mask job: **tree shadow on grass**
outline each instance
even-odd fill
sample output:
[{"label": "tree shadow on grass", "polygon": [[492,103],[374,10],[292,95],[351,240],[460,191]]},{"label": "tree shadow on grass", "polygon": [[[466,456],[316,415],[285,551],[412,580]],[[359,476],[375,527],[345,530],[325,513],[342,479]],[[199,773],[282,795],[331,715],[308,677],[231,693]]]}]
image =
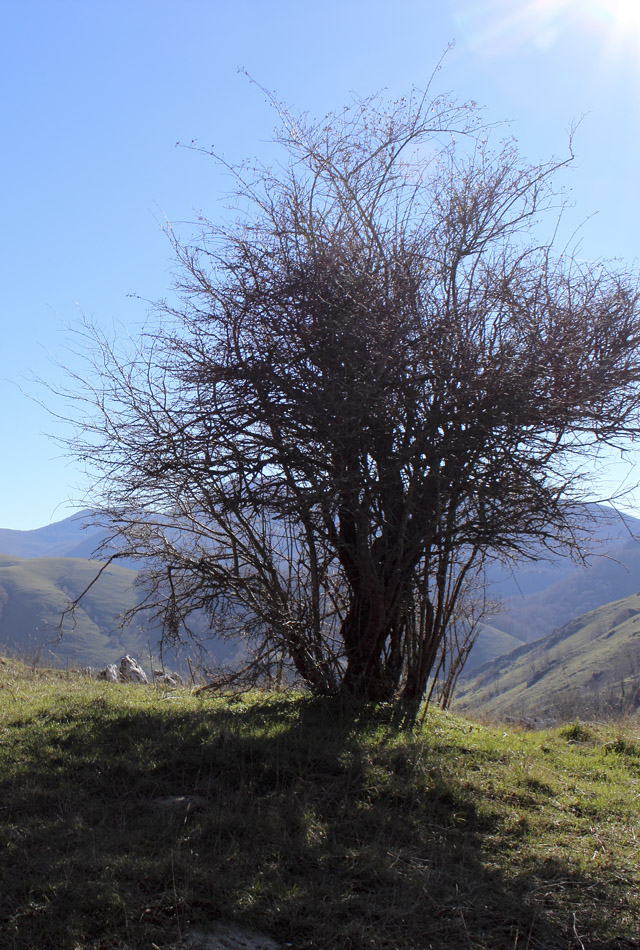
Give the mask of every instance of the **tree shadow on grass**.
[{"label": "tree shadow on grass", "polygon": [[[99,700],[42,713],[39,720],[6,730],[7,752],[0,778],[0,839],[5,857],[0,870],[0,946],[9,950],[178,948],[191,927],[222,919],[259,929],[293,950],[365,950],[443,950],[449,948],[528,950],[581,947],[572,913],[560,915],[535,897],[541,877],[509,876],[497,867],[489,845],[497,829],[470,794],[450,780],[440,758],[424,754],[418,741],[397,742],[378,714],[343,715],[327,704],[285,699],[253,704],[200,705],[186,712],[156,703],[146,710]],[[549,873],[571,883],[572,893],[606,896],[604,884],[556,866]],[[593,932],[584,950],[614,950],[619,944],[600,942]]]}]

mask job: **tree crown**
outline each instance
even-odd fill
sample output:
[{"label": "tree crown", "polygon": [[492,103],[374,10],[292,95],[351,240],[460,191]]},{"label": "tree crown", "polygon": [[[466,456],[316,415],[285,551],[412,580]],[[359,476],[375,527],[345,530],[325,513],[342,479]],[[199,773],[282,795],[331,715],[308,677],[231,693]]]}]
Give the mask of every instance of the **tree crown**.
[{"label": "tree crown", "polygon": [[144,335],[137,352],[123,360],[103,337],[94,338],[97,378],[85,396],[91,411],[74,449],[103,471],[101,502],[126,553],[148,559],[149,596],[172,628],[194,610],[205,606],[213,623],[254,639],[260,656],[284,656],[311,687],[368,696],[419,697],[440,675],[447,698],[479,612],[460,605],[487,556],[514,555],[573,540],[576,505],[586,485],[578,465],[604,445],[620,445],[637,434],[640,391],[638,284],[635,276],[561,252],[539,238],[538,218],[558,202],[554,176],[567,160],[529,166],[509,141],[494,151],[476,108],[416,92],[391,105],[374,96],[315,123],[277,106],[285,161],[273,170],[256,164],[232,168],[239,213],[230,224],[202,221],[198,240],[186,244],[173,237],[179,268],[180,303],[164,310],[172,321]]}]

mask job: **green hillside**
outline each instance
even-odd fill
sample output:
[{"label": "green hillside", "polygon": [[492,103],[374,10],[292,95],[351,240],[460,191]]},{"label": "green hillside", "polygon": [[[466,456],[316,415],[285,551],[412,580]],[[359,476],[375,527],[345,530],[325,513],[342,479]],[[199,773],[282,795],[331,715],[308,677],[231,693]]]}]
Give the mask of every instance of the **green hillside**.
[{"label": "green hillside", "polygon": [[[640,590],[640,545],[635,538],[628,538],[615,544],[603,548],[589,559],[589,566],[577,568],[561,576],[554,582],[525,596],[512,596],[503,602],[501,611],[492,618],[492,624],[526,642],[532,642],[548,635],[558,628],[575,618],[609,603],[631,596]],[[524,573],[516,575],[519,580],[527,577]],[[572,563],[565,557],[565,563]]]},{"label": "green hillside", "polygon": [[123,653],[148,654],[148,634],[142,624],[132,625],[123,632],[119,628],[119,616],[136,603],[139,595],[134,586],[136,572],[117,566],[109,566],[86,594],[72,617],[66,617],[63,628],[63,637],[59,639],[59,625],[70,600],[79,596],[96,576],[100,564],[87,559],[65,558],[46,558],[24,559],[0,554],[0,646],[24,656],[37,657],[48,663],[102,666],[119,658]]},{"label": "green hillside", "polygon": [[640,594],[635,594],[591,611],[566,624],[550,636],[527,645],[478,669],[460,680],[455,705],[458,710],[476,710],[493,717],[509,715],[573,717],[577,714],[596,716],[635,711],[640,705]]},{"label": "green hillside", "polygon": [[475,669],[513,651],[523,645],[523,641],[512,635],[490,624],[482,624],[476,641],[471,649],[465,668],[466,672]]}]

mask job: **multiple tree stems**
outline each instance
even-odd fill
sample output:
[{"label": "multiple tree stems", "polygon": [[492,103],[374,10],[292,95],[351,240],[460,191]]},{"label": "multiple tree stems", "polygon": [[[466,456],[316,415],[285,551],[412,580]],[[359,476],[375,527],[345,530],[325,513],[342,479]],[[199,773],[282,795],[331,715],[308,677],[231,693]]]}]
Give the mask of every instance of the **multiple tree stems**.
[{"label": "multiple tree stems", "polygon": [[637,432],[640,371],[637,280],[600,264],[586,263],[540,239],[540,215],[557,204],[553,177],[566,162],[529,166],[509,142],[494,152],[474,107],[415,93],[397,103],[366,99],[315,125],[278,107],[285,161],[279,168],[233,167],[240,216],[229,226],[205,222],[192,244],[172,236],[179,265],[178,300],[129,352],[87,326],[94,369],[73,390],[74,402],[88,409],[70,449],[100,475],[91,503],[111,525],[118,555],[137,558],[145,565],[146,605],[161,615],[169,637],[204,609],[210,632],[242,637],[258,671],[285,662],[312,690],[366,700],[449,700],[486,602],[480,583],[486,557],[517,557],[575,541],[574,524],[586,487],[578,465],[606,446],[625,444]]}]

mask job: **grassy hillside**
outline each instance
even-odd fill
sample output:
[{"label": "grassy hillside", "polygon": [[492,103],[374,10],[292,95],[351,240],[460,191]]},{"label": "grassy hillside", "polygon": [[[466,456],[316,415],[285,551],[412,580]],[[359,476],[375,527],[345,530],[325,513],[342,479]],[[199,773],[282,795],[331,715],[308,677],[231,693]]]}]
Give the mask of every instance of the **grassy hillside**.
[{"label": "grassy hillside", "polygon": [[113,661],[126,652],[148,652],[146,632],[140,623],[123,633],[118,628],[118,616],[136,603],[138,594],[134,587],[136,573],[123,567],[109,566],[88,592],[73,617],[68,617],[64,624],[64,637],[55,643],[62,615],[72,598],[79,596],[95,577],[99,566],[96,562],[85,559],[55,558],[22,559],[0,554],[0,644],[23,655],[39,656],[48,662],[101,666]]},{"label": "grassy hillside", "polygon": [[[526,642],[530,642],[547,635],[557,628],[574,618],[608,603],[630,596],[640,590],[640,543],[634,539],[628,538],[591,557],[588,567],[577,568],[540,590],[505,600],[501,611],[492,618],[492,624]],[[516,575],[520,579],[524,577],[524,573]],[[548,573],[547,581],[553,576]]]},{"label": "grassy hillside", "polygon": [[[600,506],[588,506],[582,512],[585,547],[595,552],[588,569],[578,569],[571,559],[539,550],[540,560],[507,564],[492,562],[487,565],[489,596],[503,599],[503,608],[484,629],[470,656],[467,668],[472,669],[514,649],[522,642],[529,642],[545,635],[577,615],[640,590],[640,545],[634,536],[640,536],[640,521],[630,517],[622,518],[610,509]],[[28,531],[0,529],[0,552],[20,558],[88,558],[105,537],[104,531],[91,521],[92,513],[85,510],[54,524]],[[60,596],[54,589],[54,606],[50,609],[35,604],[24,623],[15,612],[13,633],[0,626],[0,644],[18,641],[19,648],[37,654],[43,639],[43,617],[47,628],[58,625]],[[92,626],[79,613],[80,625],[87,627],[87,634],[80,635],[80,643],[104,664],[106,655],[99,645],[100,636],[111,660],[111,633],[115,626],[113,616],[129,606],[129,599],[115,592],[110,613],[98,610],[101,619]],[[139,639],[132,630],[122,647],[133,650],[132,639],[146,649],[146,634]],[[236,649],[216,644],[215,654],[218,659],[229,658]],[[118,561],[120,567],[136,568],[136,563]],[[62,653],[65,660],[69,658],[69,650]],[[0,588],[0,607],[4,599]]]},{"label": "grassy hillside", "polygon": [[575,726],[538,734],[487,728],[449,714],[430,713],[423,726],[396,730],[388,707],[370,708],[351,718],[307,698],[285,695],[198,697],[88,681],[70,674],[29,674],[15,664],[0,663],[0,846],[0,946],[17,950],[179,950],[196,930],[207,933],[221,920],[251,928],[294,950],[452,950],[617,950],[638,948],[637,922],[640,918],[640,857],[636,837],[640,788],[640,729]]},{"label": "grassy hillside", "polygon": [[600,716],[640,708],[640,595],[636,594],[601,607],[573,620],[548,637],[525,646],[460,679],[455,706],[461,711],[476,709],[489,716],[519,715],[566,718],[577,714]]},{"label": "grassy hillside", "polygon": [[464,669],[469,671],[494,660],[513,651],[523,645],[523,641],[489,624],[482,624],[476,641],[471,650]]}]

